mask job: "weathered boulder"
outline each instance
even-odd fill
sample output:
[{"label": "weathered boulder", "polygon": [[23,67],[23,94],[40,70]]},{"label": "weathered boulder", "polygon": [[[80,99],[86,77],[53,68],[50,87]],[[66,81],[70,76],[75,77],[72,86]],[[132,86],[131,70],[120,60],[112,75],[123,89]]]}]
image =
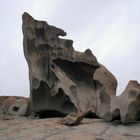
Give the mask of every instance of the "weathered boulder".
[{"label": "weathered boulder", "polygon": [[1,96],[0,99],[0,105],[1,103],[0,110],[0,115],[4,115],[3,114],[9,115],[9,109],[12,104],[16,101],[16,97],[12,96],[13,97],[9,96]]},{"label": "weathered boulder", "polygon": [[120,121],[124,124],[128,124],[130,122],[136,121],[140,121],[140,84],[136,81],[130,81],[127,86],[123,93],[119,96],[112,96],[108,95],[104,89],[101,89],[100,94],[98,99],[98,103],[96,113],[100,118],[102,118],[107,121],[118,120],[122,120]]},{"label": "weathered boulder", "polygon": [[44,21],[39,21],[32,18],[28,13],[24,13],[22,17],[23,21],[22,25],[24,41],[23,40],[24,48],[24,52],[29,68],[30,90],[30,94],[32,111],[38,113],[43,114],[48,113],[52,113],[52,111],[56,111],[62,114],[68,114],[72,112],[74,113],[83,112],[92,108],[92,112],[95,113],[97,108],[98,102],[98,98],[100,98],[100,89],[104,89],[107,94],[114,96],[116,93],[117,82],[115,78],[105,67],[98,63],[96,58],[88,48],[84,53],[75,51],[72,45],[73,40],[63,39],[58,36],[65,36],[66,32],[56,27],[50,25]]},{"label": "weathered boulder", "polygon": [[12,115],[22,116],[26,116],[27,109],[29,102],[30,101],[23,98],[21,99],[19,99],[14,102],[10,107],[9,110],[9,114]]},{"label": "weathered boulder", "polygon": [[92,111],[90,110],[85,111],[87,112],[77,113],[79,114],[71,113],[69,114],[60,121],[61,123],[69,126],[79,125],[82,120],[84,120],[82,119]]},{"label": "weathered boulder", "polygon": [[16,116],[14,115],[19,116],[28,116],[31,112],[28,111],[30,107],[29,104],[30,100],[29,102],[29,98],[22,97],[16,96],[1,96],[0,99],[0,115],[4,115],[8,116],[9,115]]},{"label": "weathered boulder", "polygon": [[107,95],[116,95],[117,81],[113,74],[105,68],[106,67],[100,64],[100,66],[95,72],[93,76],[94,76],[93,79],[97,81],[104,86],[101,86],[105,88],[106,88],[106,92],[110,94]]},{"label": "weathered boulder", "polygon": [[113,95],[117,94],[116,93],[117,82],[115,77],[102,65],[100,63],[100,67],[95,71],[93,79],[97,80],[96,81],[96,97],[94,101],[94,102],[96,105],[95,111],[97,116],[100,116],[98,117],[102,118],[107,121],[111,121],[112,120],[112,116],[110,112],[111,97],[117,97]]},{"label": "weathered boulder", "polygon": [[[58,36],[65,36],[66,32],[56,27],[50,25],[44,21],[39,21],[32,18],[28,13],[24,13],[22,17],[23,21],[22,27],[23,31],[23,37],[24,51],[25,57],[27,61],[29,69],[30,88],[31,110],[28,111],[32,112],[40,116],[56,115],[56,116],[60,115],[75,114],[73,115],[69,115],[64,119],[64,123],[70,125],[77,124],[82,117],[77,114],[83,114],[89,110],[94,113],[99,117],[107,121],[111,121],[113,120],[120,119],[123,123],[127,123],[133,121],[140,120],[140,85],[135,81],[130,81],[128,85],[122,95],[116,97],[117,80],[103,65],[98,62],[96,58],[88,48],[84,53],[73,50],[73,40],[63,39]],[[26,104],[23,108],[27,108]]]},{"label": "weathered boulder", "polygon": [[114,98],[115,97],[112,97],[110,107],[111,107],[110,110],[111,115],[112,113],[113,118],[120,118],[122,122],[122,123],[126,124],[132,121],[136,121],[140,120],[140,84],[136,81],[129,81],[129,82],[126,88],[123,93],[119,96]]}]

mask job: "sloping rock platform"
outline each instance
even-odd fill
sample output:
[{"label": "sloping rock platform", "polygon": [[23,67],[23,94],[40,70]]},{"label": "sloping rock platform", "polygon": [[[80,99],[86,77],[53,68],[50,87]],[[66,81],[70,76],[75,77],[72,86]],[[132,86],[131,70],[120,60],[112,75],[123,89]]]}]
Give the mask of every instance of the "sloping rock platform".
[{"label": "sloping rock platform", "polygon": [[62,118],[58,118],[38,119],[34,119],[27,117],[14,117],[14,120],[5,121],[1,120],[0,121],[0,140],[51,140],[140,140],[140,123],[132,123],[126,126],[116,122],[111,122],[107,123],[100,119],[84,119],[80,125],[75,126],[71,126],[71,127],[63,125],[59,123]]}]

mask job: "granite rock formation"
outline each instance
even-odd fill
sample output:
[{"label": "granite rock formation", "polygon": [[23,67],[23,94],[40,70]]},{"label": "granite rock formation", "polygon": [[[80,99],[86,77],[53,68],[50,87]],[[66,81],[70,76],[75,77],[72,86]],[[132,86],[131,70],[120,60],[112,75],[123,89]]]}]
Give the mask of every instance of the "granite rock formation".
[{"label": "granite rock formation", "polygon": [[70,113],[77,114],[74,119],[78,119],[78,114],[81,114],[89,110],[91,110],[90,112],[107,121],[117,120],[120,119],[122,123],[126,123],[137,120],[140,120],[140,85],[135,81],[130,81],[123,94],[118,97],[116,96],[117,81],[113,74],[106,69],[103,65],[98,62],[96,58],[88,48],[85,52],[79,52],[74,50],[73,45],[73,41],[68,39],[63,39],[59,36],[65,36],[66,32],[54,26],[49,25],[47,22],[35,20],[34,18],[27,13],[24,13],[22,17],[23,21],[22,27],[23,31],[23,36],[24,54],[28,64],[29,69],[30,91],[31,107],[31,111],[41,116],[55,115],[59,115],[63,116],[68,115],[66,118],[69,118]]},{"label": "granite rock formation", "polygon": [[127,124],[130,122],[136,121],[140,121],[140,88],[140,84],[136,81],[129,81],[129,82],[126,88],[123,93],[119,96],[111,96],[107,94],[104,90],[104,89],[102,90],[99,98],[98,101],[100,103],[96,112],[97,115],[101,118],[102,118],[107,121],[120,120],[123,124]]},{"label": "granite rock formation", "polygon": [[29,98],[22,97],[18,96],[1,96],[0,99],[0,115],[5,115],[6,117],[9,116],[28,116],[32,113],[28,110],[30,110],[29,102],[30,104]]},{"label": "granite rock formation", "polygon": [[132,121],[139,121],[140,119],[140,84],[136,81],[129,81],[129,82],[126,88],[123,93],[119,96],[114,98],[113,96],[112,99],[111,97],[110,112],[113,116],[113,118],[120,118],[122,122],[122,123],[126,124]]},{"label": "granite rock formation", "polygon": [[32,18],[28,13],[24,13],[22,17],[23,21],[23,25],[24,47],[24,52],[29,68],[30,90],[31,103],[32,111],[41,114],[47,114],[51,113],[55,111],[65,115],[73,112],[74,113],[83,112],[92,108],[92,112],[95,113],[97,108],[98,100],[100,93],[100,89],[104,88],[108,95],[114,96],[116,92],[117,83],[116,79],[103,65],[99,64],[96,58],[88,48],[84,53],[75,51],[72,45],[73,40],[63,39],[58,36],[65,36],[66,32],[56,27],[50,25],[44,21],[39,21]]}]

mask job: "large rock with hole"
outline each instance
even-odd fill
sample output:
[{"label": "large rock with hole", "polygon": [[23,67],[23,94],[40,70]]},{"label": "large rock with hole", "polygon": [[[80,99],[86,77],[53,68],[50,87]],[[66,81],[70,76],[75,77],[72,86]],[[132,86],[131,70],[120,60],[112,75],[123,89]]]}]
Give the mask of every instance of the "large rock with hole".
[{"label": "large rock with hole", "polygon": [[0,115],[6,114],[4,115],[11,115],[9,113],[9,109],[12,104],[16,101],[16,97],[14,96],[1,96],[0,99]]},{"label": "large rock with hole", "polygon": [[27,116],[26,112],[27,114],[28,103],[29,105],[29,100],[24,99],[26,98],[20,98],[22,99],[18,99],[10,106],[9,110],[9,114],[11,115],[22,116]]},{"label": "large rock with hole", "polygon": [[102,88],[109,95],[114,96],[116,93],[117,82],[115,78],[105,67],[98,63],[96,58],[88,48],[85,52],[78,52],[73,49],[73,40],[59,38],[59,36],[65,36],[66,32],[56,27],[50,25],[44,21],[39,21],[32,18],[28,13],[24,13],[22,17],[23,21],[22,28],[23,26],[24,48],[24,52],[29,68],[30,90],[30,94],[32,111],[40,114],[51,113],[54,111],[64,114],[83,112],[92,108],[92,112],[96,112],[100,105],[99,100]]},{"label": "large rock with hole", "polygon": [[22,97],[16,96],[1,96],[0,99],[0,115],[6,115],[21,116],[29,116],[31,114],[30,107],[30,102],[29,98]]},{"label": "large rock with hole", "polygon": [[56,27],[50,25],[44,21],[39,21],[32,18],[28,13],[24,13],[22,19],[23,17],[24,52],[29,68],[30,90],[31,106],[31,110],[41,116],[45,115],[48,116],[49,114],[54,115],[58,114],[65,115],[71,113],[76,114],[75,120],[71,122],[77,122],[77,115],[87,111],[87,110],[91,110],[92,113],[96,113],[97,116],[104,119],[104,120],[109,121],[120,119],[123,123],[127,123],[133,121],[140,120],[140,85],[135,81],[130,81],[124,92],[119,97],[115,96],[116,92],[117,82],[116,78],[102,65],[98,62],[96,58],[89,49],[82,53],[75,51],[72,45],[73,41],[71,40],[59,38],[59,36],[65,36],[66,34],[63,30]]}]

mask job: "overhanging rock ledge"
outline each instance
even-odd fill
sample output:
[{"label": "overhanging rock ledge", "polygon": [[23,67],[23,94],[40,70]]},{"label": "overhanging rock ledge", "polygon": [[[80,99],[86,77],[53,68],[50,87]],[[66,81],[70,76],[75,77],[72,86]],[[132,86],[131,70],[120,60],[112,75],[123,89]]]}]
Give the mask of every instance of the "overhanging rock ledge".
[{"label": "overhanging rock ledge", "polygon": [[35,20],[34,18],[27,13],[24,13],[22,17],[23,21],[22,27],[23,31],[23,37],[24,51],[25,57],[27,61],[29,69],[30,91],[31,105],[32,111],[41,115],[57,114],[66,115],[70,113],[77,113],[84,112],[91,109],[91,112],[104,119],[109,121],[116,117],[116,118],[121,115],[119,113],[115,116],[111,113],[111,109],[112,98],[116,100],[116,96],[117,80],[103,65],[98,62],[96,58],[88,48],[85,52],[78,52],[73,49],[73,40],[63,39],[58,36],[65,36],[66,32],[54,26],[49,25],[47,22]]}]

